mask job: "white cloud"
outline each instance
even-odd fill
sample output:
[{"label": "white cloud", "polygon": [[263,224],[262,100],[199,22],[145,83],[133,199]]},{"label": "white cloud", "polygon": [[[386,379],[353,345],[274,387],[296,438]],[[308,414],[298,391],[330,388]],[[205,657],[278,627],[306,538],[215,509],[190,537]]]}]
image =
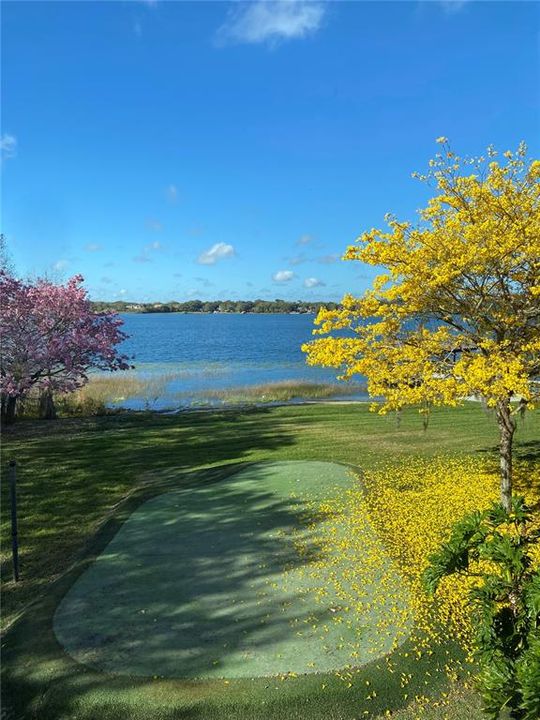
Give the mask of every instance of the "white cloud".
[{"label": "white cloud", "polygon": [[330,264],[334,263],[338,261],[340,256],[337,254],[331,254],[323,256],[317,258],[317,262],[321,264]]},{"label": "white cloud", "polygon": [[229,13],[229,19],[218,29],[217,36],[219,40],[243,43],[259,43],[284,39],[301,38],[318,30],[326,10],[321,2],[301,0],[257,0],[249,3],[242,3]]},{"label": "white cloud", "polygon": [[293,279],[294,275],[293,271],[287,270],[282,270],[277,272],[271,277],[275,282],[282,283],[288,282]]},{"label": "white cloud", "polygon": [[305,246],[313,241],[313,236],[308,234],[303,234],[297,241],[297,245]]},{"label": "white cloud", "polygon": [[127,294],[127,289],[120,289],[118,293],[116,294],[119,296],[123,296]]},{"label": "white cloud", "polygon": [[68,266],[69,265],[69,261],[64,259],[60,259],[53,264],[53,270],[57,271],[61,271],[65,270]]},{"label": "white cloud", "polygon": [[2,157],[7,159],[15,156],[17,148],[17,141],[16,137],[7,133],[3,133],[0,139],[0,149]]},{"label": "white cloud", "polygon": [[312,277],[305,279],[303,285],[304,283],[304,287],[308,288],[323,287],[326,285],[322,280]]},{"label": "white cloud", "polygon": [[102,250],[102,246],[100,244],[96,243],[89,243],[85,246],[85,250],[88,252],[97,252],[101,250]]},{"label": "white cloud", "polygon": [[163,246],[160,242],[156,240],[146,245],[143,249],[141,254],[133,258],[134,262],[142,263],[146,263],[153,262],[151,255],[152,252],[159,252],[163,250]]},{"label": "white cloud", "polygon": [[178,200],[178,191],[177,187],[173,184],[172,184],[167,187],[166,193],[168,200],[173,204],[175,204]]},{"label": "white cloud", "polygon": [[200,255],[197,261],[199,264],[208,265],[213,265],[218,261],[225,258],[235,256],[235,250],[232,245],[221,242],[215,244],[210,248],[202,253]]},{"label": "white cloud", "polygon": [[308,261],[308,259],[302,252],[301,254],[290,258],[289,260],[289,264],[293,266],[295,266],[304,263]]},{"label": "white cloud", "polygon": [[469,0],[440,0],[440,3],[444,10],[446,12],[450,14],[458,12],[466,5]]}]

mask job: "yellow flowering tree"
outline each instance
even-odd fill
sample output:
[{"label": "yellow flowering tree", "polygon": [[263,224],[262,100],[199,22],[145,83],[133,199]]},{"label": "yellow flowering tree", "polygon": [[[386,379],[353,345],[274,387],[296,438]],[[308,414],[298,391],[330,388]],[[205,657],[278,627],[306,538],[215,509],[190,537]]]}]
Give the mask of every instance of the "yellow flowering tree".
[{"label": "yellow flowering tree", "polygon": [[382,413],[415,404],[425,414],[431,406],[456,405],[467,396],[481,397],[495,412],[500,432],[501,499],[505,508],[510,509],[512,494],[512,447],[517,411],[533,407],[540,394],[540,160],[529,161],[524,143],[514,152],[506,151],[501,162],[494,148],[488,148],[486,157],[461,158],[453,153],[445,137],[437,140],[441,147],[425,175],[412,174],[434,188],[434,196],[420,212],[417,224],[386,216],[387,230],[371,229],[347,249],[344,259],[364,262],[384,270],[361,298],[346,294],[337,310],[320,309],[313,334],[322,336],[303,346],[309,364],[336,367],[344,380],[358,374],[366,376],[370,395],[379,400],[373,406]]}]

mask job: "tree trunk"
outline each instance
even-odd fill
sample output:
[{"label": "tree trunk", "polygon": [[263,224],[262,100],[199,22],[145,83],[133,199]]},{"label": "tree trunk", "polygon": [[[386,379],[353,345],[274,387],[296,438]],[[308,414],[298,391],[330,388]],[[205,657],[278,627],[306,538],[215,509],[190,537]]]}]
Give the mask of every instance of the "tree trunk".
[{"label": "tree trunk", "polygon": [[57,419],[56,410],[52,393],[50,390],[45,390],[40,397],[40,408],[39,406],[40,417],[43,419]]},{"label": "tree trunk", "polygon": [[512,493],[512,448],[513,438],[516,426],[515,420],[511,414],[510,401],[505,402],[500,402],[497,406],[496,411],[500,434],[500,478],[501,502],[506,511],[511,511]]},{"label": "tree trunk", "polygon": [[17,398],[12,396],[2,397],[2,413],[1,418],[3,423],[7,425],[15,423]]}]

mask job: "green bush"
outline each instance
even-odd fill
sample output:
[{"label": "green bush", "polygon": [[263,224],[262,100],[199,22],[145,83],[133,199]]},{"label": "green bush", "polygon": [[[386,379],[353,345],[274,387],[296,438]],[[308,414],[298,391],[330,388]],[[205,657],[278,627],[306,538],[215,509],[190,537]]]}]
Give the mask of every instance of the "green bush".
[{"label": "green bush", "polygon": [[523,720],[538,720],[540,716],[540,570],[534,563],[534,554],[538,552],[540,532],[530,509],[522,498],[515,498],[509,513],[499,503],[482,512],[477,511],[466,516],[453,528],[450,538],[430,559],[430,564],[424,575],[426,589],[434,594],[442,578],[454,574],[465,574],[477,578],[470,596],[475,628],[475,654],[480,670],[477,680],[487,716],[495,720],[504,708],[509,709],[511,717]]}]

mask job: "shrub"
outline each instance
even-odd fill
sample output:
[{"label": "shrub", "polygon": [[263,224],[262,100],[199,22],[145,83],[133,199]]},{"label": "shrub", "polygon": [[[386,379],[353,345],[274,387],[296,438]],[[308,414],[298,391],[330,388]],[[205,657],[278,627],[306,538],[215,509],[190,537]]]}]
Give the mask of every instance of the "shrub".
[{"label": "shrub", "polygon": [[438,551],[430,556],[430,564],[424,574],[424,581],[429,593],[435,593],[442,579],[450,575],[465,575],[475,579],[470,594],[474,627],[475,657],[481,668],[477,680],[488,718],[498,718],[503,708],[509,708],[511,717],[526,720],[537,720],[540,716],[540,569],[538,565],[538,544],[540,532],[531,509],[521,497],[513,499],[511,509],[507,512],[500,503],[493,504],[488,510],[471,512],[454,526],[449,539]]}]

